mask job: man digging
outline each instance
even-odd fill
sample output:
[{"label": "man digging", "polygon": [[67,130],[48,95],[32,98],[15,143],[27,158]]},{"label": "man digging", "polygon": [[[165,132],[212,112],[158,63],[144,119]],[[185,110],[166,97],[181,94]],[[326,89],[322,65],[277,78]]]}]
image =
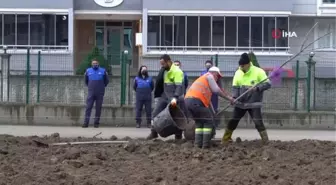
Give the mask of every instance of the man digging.
[{"label": "man digging", "polygon": [[[249,113],[260,135],[262,140],[266,143],[268,141],[268,137],[266,129],[263,123],[261,111],[263,95],[263,92],[271,87],[271,83],[268,79],[264,70],[258,67],[254,66],[250,61],[247,53],[243,53],[239,61],[239,69],[235,73],[232,86],[233,88],[233,98],[236,98],[255,85],[261,83],[255,87],[245,95],[239,99],[239,103],[234,104],[233,116],[231,120],[229,120],[228,124],[222,139],[222,143],[230,142],[233,132],[237,127],[239,122],[246,112]],[[267,79],[265,82],[259,83],[266,79]]]},{"label": "man digging", "polygon": [[186,94],[185,99],[186,105],[195,122],[196,126],[195,131],[195,146],[201,148],[210,148],[210,140],[211,140],[215,130],[214,117],[214,113],[210,113],[213,108],[209,109],[211,106],[211,100],[212,94],[217,94],[221,97],[227,99],[233,103],[234,99],[222,91],[220,87],[217,84],[217,82],[222,76],[218,67],[211,67],[207,73],[196,79],[188,90]]}]

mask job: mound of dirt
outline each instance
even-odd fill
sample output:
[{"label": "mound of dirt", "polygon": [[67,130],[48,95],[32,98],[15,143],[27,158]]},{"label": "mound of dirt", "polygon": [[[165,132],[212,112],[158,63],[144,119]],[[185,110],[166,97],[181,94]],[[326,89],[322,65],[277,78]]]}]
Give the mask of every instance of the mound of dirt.
[{"label": "mound of dirt", "polygon": [[[149,141],[130,140],[123,144],[107,144],[71,145],[43,147],[37,145],[32,139],[48,143],[73,141],[74,139],[61,138],[56,133],[55,135],[41,138],[35,137],[16,137],[5,135],[0,135],[0,185],[22,185],[26,184],[61,185],[73,184],[90,185],[193,185],[219,185],[223,184],[260,185],[298,185],[302,184],[313,185],[328,185],[335,184],[336,164],[335,142],[308,140],[303,140],[295,142],[287,142],[273,141],[264,146],[260,141],[243,141],[223,146],[218,144],[209,150],[194,149],[192,143],[184,141],[163,141],[159,140]],[[79,139],[83,140],[93,140],[91,139]]]}]

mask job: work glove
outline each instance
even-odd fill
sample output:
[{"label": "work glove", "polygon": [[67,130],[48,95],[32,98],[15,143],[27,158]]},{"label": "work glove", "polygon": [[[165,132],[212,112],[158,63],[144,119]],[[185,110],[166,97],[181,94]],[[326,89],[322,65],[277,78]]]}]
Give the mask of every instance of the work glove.
[{"label": "work glove", "polygon": [[230,100],[229,100],[231,105],[234,105],[236,103],[236,99],[232,97],[231,96]]},{"label": "work glove", "polygon": [[177,103],[177,99],[176,98],[172,98],[171,102],[170,103],[171,106],[176,107]]}]

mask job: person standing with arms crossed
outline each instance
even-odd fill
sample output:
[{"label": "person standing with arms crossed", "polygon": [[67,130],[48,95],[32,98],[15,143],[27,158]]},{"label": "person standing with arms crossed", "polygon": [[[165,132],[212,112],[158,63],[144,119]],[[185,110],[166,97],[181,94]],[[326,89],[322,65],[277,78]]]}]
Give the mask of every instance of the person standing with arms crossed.
[{"label": "person standing with arms crossed", "polygon": [[175,60],[177,61],[174,61],[174,64],[179,67],[180,67],[184,74],[184,96],[185,94],[187,89],[189,85],[189,82],[188,77],[186,72],[182,70],[181,66],[181,62],[179,60]]},{"label": "person standing with arms crossed", "polygon": [[[152,115],[153,119],[155,117],[169,105],[167,104],[178,105],[183,110],[186,115],[186,109],[184,103],[183,95],[184,91],[183,82],[184,75],[181,69],[172,62],[170,56],[166,54],[160,57],[160,63],[164,71],[163,76],[163,80],[160,82],[163,83],[163,92],[158,100],[157,104],[156,104],[153,112]],[[158,134],[152,125],[151,131],[147,139],[154,139],[158,137]],[[182,130],[177,129],[179,130],[175,133],[175,139],[182,139]],[[160,86],[160,84],[156,85]]]},{"label": "person standing with arms crossed", "polygon": [[213,94],[216,94],[223,98],[224,98],[233,103],[234,99],[219,88],[217,82],[222,76],[218,67],[211,67],[208,72],[200,77],[194,81],[189,89],[186,94],[185,99],[186,105],[195,122],[196,126],[195,131],[195,147],[204,148],[210,148],[210,142],[213,136],[215,130],[214,119],[214,115],[211,111],[211,98]]},{"label": "person standing with arms crossed", "polygon": [[89,124],[92,109],[94,104],[96,109],[94,121],[94,127],[98,129],[100,122],[101,110],[103,102],[103,100],[105,92],[105,87],[108,85],[109,81],[107,74],[108,75],[105,69],[99,66],[99,61],[98,63],[97,59],[93,59],[91,65],[92,63],[92,67],[87,69],[85,73],[85,83],[88,88],[88,93],[86,105],[85,118],[84,123],[82,126],[83,128],[87,128]]},{"label": "person standing with arms crossed", "polygon": [[[237,128],[239,122],[244,115],[245,115],[247,111],[250,115],[262,139],[265,143],[268,142],[268,135],[262,119],[261,107],[262,107],[263,92],[271,87],[271,82],[267,78],[267,76],[264,70],[260,68],[253,65],[250,61],[247,53],[243,53],[239,61],[239,67],[234,76],[232,86],[233,90],[232,94],[234,98],[237,98],[246,91],[255,85],[260,84],[255,87],[249,92],[237,101],[234,105],[233,115],[231,120],[229,120],[228,124],[222,139],[222,143],[231,142],[232,140],[231,138],[234,130]],[[265,80],[265,82],[261,83],[260,82]]]}]

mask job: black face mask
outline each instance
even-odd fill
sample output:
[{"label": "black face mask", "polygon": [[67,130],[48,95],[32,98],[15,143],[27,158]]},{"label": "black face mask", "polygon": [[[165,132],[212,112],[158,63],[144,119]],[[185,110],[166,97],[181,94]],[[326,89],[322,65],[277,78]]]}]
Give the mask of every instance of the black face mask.
[{"label": "black face mask", "polygon": [[147,74],[148,76],[148,71],[147,70],[143,70],[142,72],[141,70],[141,74],[146,76]]},{"label": "black face mask", "polygon": [[96,65],[92,65],[92,68],[96,70],[100,67],[99,66],[98,64]]}]

